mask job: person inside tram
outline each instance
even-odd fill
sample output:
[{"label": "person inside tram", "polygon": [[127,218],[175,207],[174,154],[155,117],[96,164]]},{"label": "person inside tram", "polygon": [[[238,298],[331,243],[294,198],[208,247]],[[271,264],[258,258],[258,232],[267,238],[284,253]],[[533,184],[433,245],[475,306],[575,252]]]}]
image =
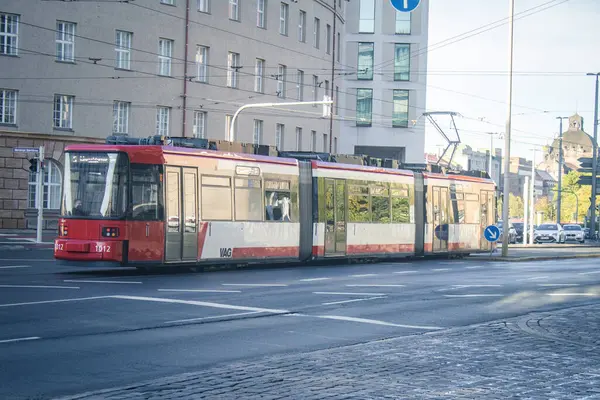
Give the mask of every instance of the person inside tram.
[{"label": "person inside tram", "polygon": [[76,199],[74,203],[74,207],[72,213],[72,215],[79,216],[84,216],[86,215],[83,209],[82,201],[80,199]]}]

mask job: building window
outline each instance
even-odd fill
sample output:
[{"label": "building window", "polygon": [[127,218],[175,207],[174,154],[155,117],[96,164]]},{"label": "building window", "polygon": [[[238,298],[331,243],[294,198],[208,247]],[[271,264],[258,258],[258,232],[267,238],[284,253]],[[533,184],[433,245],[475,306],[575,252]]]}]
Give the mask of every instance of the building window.
[{"label": "building window", "polygon": [[338,152],[338,138],[336,137],[334,137],[334,154],[337,154]]},{"label": "building window", "polygon": [[408,12],[402,12],[396,11],[395,32],[397,34],[403,34],[407,35],[411,34],[411,17],[412,13]]},{"label": "building window", "polygon": [[326,52],[327,54],[331,54],[331,33],[332,33],[331,29],[331,25],[327,24],[326,27]]},{"label": "building window", "polygon": [[323,152],[327,152],[328,142],[328,136],[325,132],[323,135]]},{"label": "building window", "polygon": [[302,128],[300,127],[296,127],[296,149],[297,151],[301,151],[302,149]]},{"label": "building window", "polygon": [[325,95],[329,95],[330,91],[329,93],[329,80],[326,80],[324,81],[325,85]]},{"label": "building window", "polygon": [[287,68],[283,65],[279,65],[278,67],[277,80],[277,96],[280,98],[285,98],[286,96],[286,74]]},{"label": "building window", "polygon": [[227,82],[227,86],[231,88],[238,88],[238,73],[240,55],[238,53],[228,52],[228,59]]},{"label": "building window", "polygon": [[359,0],[359,33],[374,33],[375,23],[375,0]]},{"label": "building window", "polygon": [[341,37],[339,32],[337,32],[337,48],[336,46],[337,52],[337,62],[341,62],[341,55],[342,51],[341,42]]},{"label": "building window", "polygon": [[288,35],[288,24],[289,8],[288,4],[282,2],[280,6],[280,22],[279,33],[282,35]]},{"label": "building window", "polygon": [[119,101],[114,101],[113,106],[113,133],[128,134],[128,126],[130,109],[131,103],[127,102]]},{"label": "building window", "polygon": [[159,39],[159,57],[158,55],[159,63],[159,75],[167,76],[171,76],[171,65],[173,46],[173,40],[167,39]]},{"label": "building window", "polygon": [[229,0],[229,18],[232,20],[239,21],[239,0]]},{"label": "building window", "polygon": [[[319,87],[318,76],[314,75],[313,76],[313,101],[318,101],[318,89]],[[314,106],[315,107],[317,107],[316,103]]]},{"label": "building window", "polygon": [[197,0],[197,5],[198,11],[206,13],[209,13],[209,4],[210,0]]},{"label": "building window", "polygon": [[313,46],[318,49],[319,49],[320,45],[320,22],[319,18],[314,18],[313,31]]},{"label": "building window", "polygon": [[63,129],[72,129],[72,120],[73,108],[74,96],[64,95],[58,95],[58,94],[54,96],[54,103],[53,124],[54,128]]},{"label": "building window", "polygon": [[0,13],[0,55],[18,55],[18,37],[19,15]]},{"label": "building window", "polygon": [[316,151],[317,141],[317,133],[315,130],[311,130],[311,146],[310,151],[314,152]]},{"label": "building window", "polygon": [[301,10],[299,12],[298,33],[298,38],[299,42],[306,42],[306,12]]},{"label": "building window", "polygon": [[373,89],[357,89],[356,116],[356,126],[371,126],[372,122],[372,101]]},{"label": "building window", "polygon": [[254,88],[255,92],[262,93],[264,92],[263,81],[264,83],[264,76],[265,60],[260,59],[256,59],[255,70],[255,83]]},{"label": "building window", "polygon": [[206,138],[206,125],[207,113],[203,111],[194,111],[193,132],[193,136],[197,138]]},{"label": "building window", "polygon": [[170,108],[166,107],[158,106],[157,109],[156,130],[156,134],[162,136],[169,136],[170,112]]},{"label": "building window", "polygon": [[408,120],[409,98],[409,90],[393,90],[393,108],[392,127],[408,127]]},{"label": "building window", "polygon": [[76,28],[76,24],[70,22],[58,21],[56,27],[57,25],[56,34],[56,60],[63,62],[75,62],[74,41]]},{"label": "building window", "polygon": [[276,124],[276,137],[275,144],[277,149],[279,150],[283,150],[284,148],[284,130],[285,128],[283,124]]},{"label": "building window", "polygon": [[304,97],[303,98],[304,78],[304,71],[298,69],[297,74],[297,98],[299,101],[303,101]]},{"label": "building window", "polygon": [[358,66],[357,79],[362,80],[373,80],[374,58],[374,43],[358,43]]},{"label": "building window", "polygon": [[[232,125],[233,120],[233,116],[231,115],[226,115],[225,118],[226,118],[225,125],[225,138],[229,139],[230,137],[231,123]],[[234,129],[234,134],[232,138],[231,139],[232,141],[235,140],[236,132],[237,134],[237,129]]]},{"label": "building window", "polygon": [[130,69],[131,51],[132,33],[130,32],[116,30],[116,35],[115,45],[116,57],[116,68],[123,69]]},{"label": "building window", "polygon": [[265,10],[266,2],[268,0],[257,0],[257,27],[262,28],[266,28]]},{"label": "building window", "polygon": [[15,90],[0,89],[0,124],[7,124],[14,125],[16,124],[17,106],[17,91]]},{"label": "building window", "polygon": [[196,54],[197,76],[197,81],[205,83],[208,82],[208,58],[209,48],[205,46],[198,46]]},{"label": "building window", "polygon": [[262,143],[263,131],[263,120],[259,120],[255,119],[254,122],[253,140],[253,144],[254,144],[258,145]]},{"label": "building window", "polygon": [[335,115],[339,115],[339,88],[340,87],[336,86],[335,93],[335,100],[334,98],[335,104]]},{"label": "building window", "polygon": [[163,4],[169,5],[173,5],[175,4],[174,1],[176,0],[160,0],[160,3]]},{"label": "building window", "polygon": [[410,81],[410,44],[395,44],[394,63],[394,81]]},{"label": "building window", "polygon": [[[56,163],[52,160],[48,160],[45,164],[43,180],[43,209],[60,209],[61,200],[62,176],[60,169]],[[37,209],[37,198],[36,194],[37,184],[37,173],[31,172],[29,175],[28,207],[33,209]]]}]

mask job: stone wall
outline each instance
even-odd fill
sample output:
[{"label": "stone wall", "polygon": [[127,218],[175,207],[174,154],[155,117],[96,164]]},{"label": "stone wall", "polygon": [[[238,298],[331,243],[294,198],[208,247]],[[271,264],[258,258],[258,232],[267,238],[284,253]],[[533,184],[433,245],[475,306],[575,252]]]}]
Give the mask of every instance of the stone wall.
[{"label": "stone wall", "polygon": [[[45,160],[51,159],[58,165],[61,171],[64,164],[64,148],[68,145],[74,143],[103,143],[103,141],[93,138],[64,136],[18,132],[8,132],[0,130],[0,229],[16,229],[35,228],[37,224],[37,210],[28,208],[29,178],[29,159],[33,155],[26,153],[17,153],[12,150],[16,147],[38,147],[43,145],[45,149]],[[54,229],[56,226],[59,210],[44,210],[44,228]]]}]

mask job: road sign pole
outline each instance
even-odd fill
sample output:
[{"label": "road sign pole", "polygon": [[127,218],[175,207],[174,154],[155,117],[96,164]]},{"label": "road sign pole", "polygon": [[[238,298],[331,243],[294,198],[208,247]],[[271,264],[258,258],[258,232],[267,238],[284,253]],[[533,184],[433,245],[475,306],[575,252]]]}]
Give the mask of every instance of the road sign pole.
[{"label": "road sign pole", "polygon": [[536,152],[534,148],[532,159],[532,169],[530,194],[531,194],[529,218],[530,218],[529,229],[529,244],[533,245],[534,240],[535,204],[535,194],[536,162]]},{"label": "road sign pole", "polygon": [[600,73],[596,73],[592,74],[588,73],[588,75],[595,75],[595,111],[594,109],[593,131],[592,172],[592,182],[591,205],[591,213],[590,230],[592,237],[595,237],[596,227],[595,214],[596,198],[596,185],[597,163],[597,141],[598,119],[598,106],[599,84],[598,78]]},{"label": "road sign pole", "polygon": [[528,224],[529,204],[531,196],[530,193],[529,176],[525,176],[524,191],[524,207],[523,230],[523,244],[527,243]]},{"label": "road sign pole", "polygon": [[37,201],[37,223],[36,242],[41,244],[42,240],[43,211],[43,201],[44,173],[43,169],[44,151],[44,146],[40,146],[38,154],[37,171],[36,191]]}]

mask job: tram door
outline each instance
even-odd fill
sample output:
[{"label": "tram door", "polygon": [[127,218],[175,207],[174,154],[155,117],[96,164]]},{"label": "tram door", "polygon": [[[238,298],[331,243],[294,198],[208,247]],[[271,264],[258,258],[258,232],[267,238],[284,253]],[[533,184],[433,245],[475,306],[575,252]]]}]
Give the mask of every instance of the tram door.
[{"label": "tram door", "polygon": [[346,241],[347,237],[346,230],[346,209],[345,205],[346,193],[346,184],[344,180],[325,179],[325,211],[326,215],[325,238],[325,255],[342,255],[346,253]]},{"label": "tram door", "polygon": [[448,249],[448,192],[448,188],[442,187],[433,187],[433,224],[434,228],[433,233],[433,252],[446,252]]},{"label": "tram door", "polygon": [[197,170],[192,168],[167,167],[165,173],[166,232],[165,261],[189,261],[197,259],[198,243],[198,226],[197,215],[198,211],[197,186]]},{"label": "tram door", "polygon": [[480,198],[481,206],[481,217],[480,215],[481,234],[480,239],[481,243],[480,248],[484,250],[491,250],[492,244],[484,238],[484,231],[487,226],[495,224],[495,193],[492,191],[482,190]]}]

